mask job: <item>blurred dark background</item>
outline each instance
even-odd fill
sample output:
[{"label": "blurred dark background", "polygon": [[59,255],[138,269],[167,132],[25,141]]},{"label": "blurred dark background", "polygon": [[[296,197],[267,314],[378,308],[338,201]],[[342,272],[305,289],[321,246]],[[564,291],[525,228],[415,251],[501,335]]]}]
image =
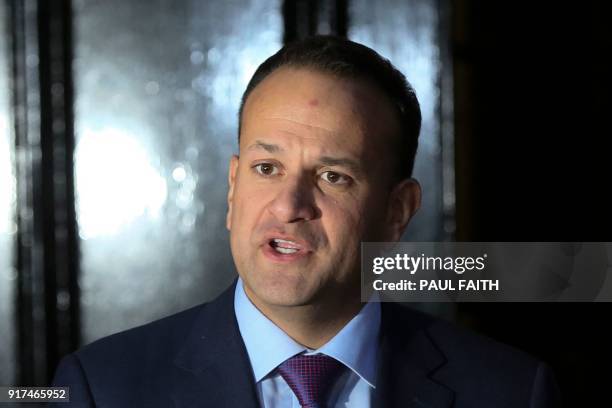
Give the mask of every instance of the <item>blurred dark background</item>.
[{"label": "blurred dark background", "polygon": [[[412,82],[422,103],[424,122],[415,174],[425,189],[424,205],[403,239],[426,241],[611,241],[610,164],[611,50],[610,6],[605,2],[489,2],[470,0],[354,0],[148,1],[126,0],[0,0],[0,331],[0,384],[47,385],[61,356],[100,337],[147,322],[211,299],[235,277],[224,226],[227,160],[236,149],[236,114],[241,93],[258,64],[287,42],[315,33],[334,33],[364,43],[390,59]],[[554,368],[568,407],[610,406],[612,336],[607,329],[612,318],[611,303],[508,303],[424,305],[427,310],[542,358]]]}]

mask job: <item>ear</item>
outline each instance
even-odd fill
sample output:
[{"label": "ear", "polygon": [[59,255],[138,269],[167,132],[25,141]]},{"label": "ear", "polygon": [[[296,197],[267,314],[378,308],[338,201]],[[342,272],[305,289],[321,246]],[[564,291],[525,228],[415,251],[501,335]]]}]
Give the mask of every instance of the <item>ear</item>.
[{"label": "ear", "polygon": [[226,228],[231,231],[231,227],[232,209],[234,192],[236,177],[239,161],[239,155],[233,155],[229,163],[228,182],[229,187],[227,196],[228,210],[226,217]]},{"label": "ear", "polygon": [[410,178],[401,181],[392,190],[388,204],[387,221],[389,235],[392,241],[399,241],[410,220],[418,210],[421,204],[421,188],[419,182],[415,179]]}]

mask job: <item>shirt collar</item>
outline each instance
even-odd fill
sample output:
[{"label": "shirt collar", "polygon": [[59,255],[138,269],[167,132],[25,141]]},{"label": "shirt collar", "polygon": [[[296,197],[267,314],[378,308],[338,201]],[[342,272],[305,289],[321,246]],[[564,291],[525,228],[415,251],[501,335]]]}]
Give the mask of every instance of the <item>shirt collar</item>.
[{"label": "shirt collar", "polygon": [[291,338],[256,308],[245,293],[242,281],[239,277],[235,292],[234,303],[237,322],[254,372],[256,382],[260,381],[288,358],[305,351],[309,354],[318,353],[323,353],[340,361],[348,367],[371,386],[375,388],[375,379],[377,359],[378,339],[381,315],[379,302],[368,302],[352,320],[346,325],[327,343],[317,350],[311,350],[298,343]]}]

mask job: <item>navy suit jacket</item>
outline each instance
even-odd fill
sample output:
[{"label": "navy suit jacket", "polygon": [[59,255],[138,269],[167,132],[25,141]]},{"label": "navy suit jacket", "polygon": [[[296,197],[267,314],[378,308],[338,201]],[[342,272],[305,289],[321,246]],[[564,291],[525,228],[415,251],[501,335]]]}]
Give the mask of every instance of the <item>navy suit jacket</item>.
[{"label": "navy suit jacket", "polygon": [[[53,385],[70,387],[71,404],[51,404],[60,407],[96,407],[121,408],[125,407],[220,408],[259,408],[253,373],[245,347],[239,332],[234,312],[234,282],[232,286],[213,301],[146,325],[101,339],[64,358],[57,369]],[[373,394],[372,407],[433,408],[550,408],[560,406],[558,392],[551,372],[545,364],[517,350],[463,330],[443,321],[393,303],[382,303],[379,369],[376,388]]]}]

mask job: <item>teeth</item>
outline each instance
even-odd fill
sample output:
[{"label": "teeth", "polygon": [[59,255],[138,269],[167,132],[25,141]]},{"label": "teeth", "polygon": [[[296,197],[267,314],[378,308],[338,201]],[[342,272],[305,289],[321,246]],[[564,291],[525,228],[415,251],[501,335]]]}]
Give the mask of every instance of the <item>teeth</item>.
[{"label": "teeth", "polygon": [[292,254],[297,252],[298,251],[297,249],[278,247],[273,248],[278,252],[284,254]]},{"label": "teeth", "polygon": [[283,243],[296,244],[292,241],[291,241],[280,239],[275,239],[273,240],[277,243]]},{"label": "teeth", "polygon": [[288,249],[299,249],[299,245],[292,241],[285,240],[281,239],[273,239],[273,241],[276,245],[278,247],[282,247]]},{"label": "teeth", "polygon": [[276,238],[272,240],[271,245],[276,252],[283,254],[293,254],[297,252],[301,249],[300,245],[292,241]]}]

